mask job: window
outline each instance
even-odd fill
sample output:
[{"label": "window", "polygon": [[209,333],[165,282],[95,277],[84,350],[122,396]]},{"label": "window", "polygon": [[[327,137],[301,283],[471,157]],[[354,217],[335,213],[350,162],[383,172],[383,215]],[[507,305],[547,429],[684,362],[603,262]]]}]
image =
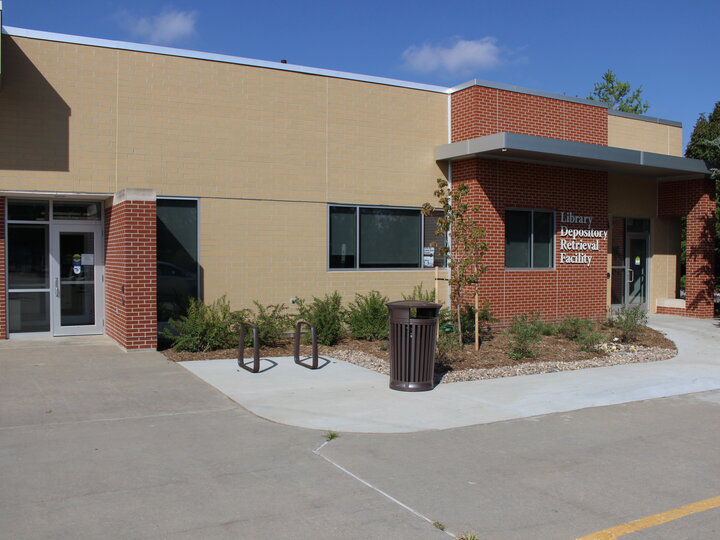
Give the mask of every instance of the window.
[{"label": "window", "polygon": [[37,200],[33,199],[29,200],[13,199],[9,199],[7,203],[8,215],[7,219],[11,221],[48,221],[49,211],[49,201],[45,200]]},{"label": "window", "polygon": [[73,201],[53,201],[53,218],[57,220],[100,220],[101,214],[101,206],[99,202]]},{"label": "window", "polygon": [[198,201],[190,199],[164,199],[158,198],[156,207],[157,217],[157,308],[158,322],[163,326],[171,318],[176,318],[186,313],[190,298],[199,298],[198,231]]},{"label": "window", "polygon": [[334,269],[407,268],[430,268],[436,265],[444,265],[444,260],[430,244],[433,240],[439,245],[444,245],[443,239],[435,237],[434,233],[438,215],[424,217],[418,209],[377,207],[329,206],[329,268]]},{"label": "window", "polygon": [[505,268],[552,268],[554,264],[554,216],[552,212],[536,210],[507,210],[505,214],[506,243],[505,254]]}]

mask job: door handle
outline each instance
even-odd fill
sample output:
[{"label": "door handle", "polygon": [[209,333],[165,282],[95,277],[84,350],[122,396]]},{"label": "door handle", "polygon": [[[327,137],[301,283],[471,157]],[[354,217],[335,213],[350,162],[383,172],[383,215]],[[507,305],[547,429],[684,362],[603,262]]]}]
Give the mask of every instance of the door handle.
[{"label": "door handle", "polygon": [[59,289],[59,278],[56,277],[55,280],[55,291],[56,297],[60,298]]},{"label": "door handle", "polygon": [[628,269],[628,282],[630,283],[634,282],[634,270],[632,269]]}]

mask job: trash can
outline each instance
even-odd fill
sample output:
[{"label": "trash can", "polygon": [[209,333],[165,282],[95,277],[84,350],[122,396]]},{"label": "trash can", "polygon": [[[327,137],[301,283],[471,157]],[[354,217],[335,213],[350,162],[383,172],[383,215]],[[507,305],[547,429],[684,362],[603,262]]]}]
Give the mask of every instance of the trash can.
[{"label": "trash can", "polygon": [[390,321],[390,389],[402,391],[426,391],[433,389],[435,355],[438,315],[441,305],[434,303],[421,301],[407,300],[387,303]]}]

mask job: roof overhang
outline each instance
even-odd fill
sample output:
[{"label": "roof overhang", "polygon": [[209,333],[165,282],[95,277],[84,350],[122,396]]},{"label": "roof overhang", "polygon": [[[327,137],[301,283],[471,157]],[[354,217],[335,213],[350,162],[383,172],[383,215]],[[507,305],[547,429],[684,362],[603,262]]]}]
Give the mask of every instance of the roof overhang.
[{"label": "roof overhang", "polygon": [[435,156],[438,161],[454,161],[477,157],[529,162],[568,167],[599,170],[620,174],[635,176],[648,176],[663,179],[679,179],[709,175],[710,171],[704,161],[676,156],[548,138],[504,132],[436,147]]}]

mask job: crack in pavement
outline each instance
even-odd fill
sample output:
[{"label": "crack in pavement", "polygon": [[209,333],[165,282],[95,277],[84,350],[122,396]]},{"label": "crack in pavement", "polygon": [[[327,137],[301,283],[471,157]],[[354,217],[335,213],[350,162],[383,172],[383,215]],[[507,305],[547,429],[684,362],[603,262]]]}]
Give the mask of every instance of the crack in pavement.
[{"label": "crack in pavement", "polygon": [[[320,457],[347,475],[363,484],[404,509],[433,526],[438,522],[428,517],[400,501],[396,498],[355,474],[336,462],[321,453],[322,448],[332,441],[327,440],[311,452]],[[441,529],[437,528],[452,538],[458,539],[456,535],[445,529]]]}]

